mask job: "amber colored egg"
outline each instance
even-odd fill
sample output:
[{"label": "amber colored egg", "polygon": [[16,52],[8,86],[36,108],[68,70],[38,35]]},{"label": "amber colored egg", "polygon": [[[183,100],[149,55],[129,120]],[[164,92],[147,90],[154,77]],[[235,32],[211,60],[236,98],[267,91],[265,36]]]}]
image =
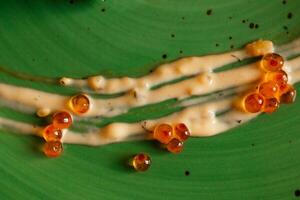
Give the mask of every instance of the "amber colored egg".
[{"label": "amber colored egg", "polygon": [[244,99],[244,107],[245,111],[252,113],[256,113],[262,111],[263,106],[264,102],[264,97],[261,95],[257,93],[249,93]]},{"label": "amber colored egg", "polygon": [[56,128],[51,124],[44,128],[42,134],[43,132],[43,136],[46,141],[60,141],[62,137],[62,130],[57,128]]},{"label": "amber colored egg", "polygon": [[183,149],[183,142],[175,138],[171,140],[167,145],[167,150],[172,153],[180,153]]},{"label": "amber colored egg", "polygon": [[52,141],[48,142],[44,145],[43,150],[44,154],[48,157],[57,157],[61,155],[63,151],[63,147],[61,142],[57,141]]},{"label": "amber colored egg", "polygon": [[187,140],[190,136],[190,132],[186,125],[183,123],[179,123],[175,125],[174,128],[174,133],[175,137],[181,141],[183,141]]},{"label": "amber colored egg", "polygon": [[259,85],[259,89],[258,89],[260,94],[267,98],[272,98],[277,96],[279,88],[278,87],[277,83],[273,81],[267,81],[269,82],[264,82]]},{"label": "amber colored egg", "polygon": [[269,53],[265,55],[264,55],[261,61],[261,65],[264,70],[266,71],[270,71],[272,72],[281,70],[284,64],[284,60],[283,57],[278,54],[274,53]]},{"label": "amber colored egg", "polygon": [[62,112],[58,112],[53,115],[52,119],[52,123],[55,128],[62,129],[70,127],[72,124],[72,117],[70,113],[63,111]]},{"label": "amber colored egg", "polygon": [[140,172],[144,172],[144,171],[148,170],[151,165],[151,159],[149,155],[145,153],[140,153],[136,155],[135,155],[131,161],[131,164],[136,171]]},{"label": "amber colored egg", "polygon": [[155,128],[153,134],[154,139],[155,139],[164,144],[167,144],[173,137],[173,127],[171,125],[164,123],[160,124],[158,124]]},{"label": "amber colored egg", "polygon": [[88,96],[84,94],[78,94],[78,95],[71,97],[70,102],[70,106],[73,112],[79,114],[83,114],[89,111],[90,107],[90,101]]},{"label": "amber colored egg", "polygon": [[290,85],[288,85],[288,87],[280,97],[280,102],[285,104],[289,104],[295,102],[296,98],[296,95],[297,93],[294,87]]},{"label": "amber colored egg", "polygon": [[265,101],[263,111],[267,113],[272,113],[276,111],[279,107],[279,101],[275,98],[271,98],[269,99],[265,99]]}]

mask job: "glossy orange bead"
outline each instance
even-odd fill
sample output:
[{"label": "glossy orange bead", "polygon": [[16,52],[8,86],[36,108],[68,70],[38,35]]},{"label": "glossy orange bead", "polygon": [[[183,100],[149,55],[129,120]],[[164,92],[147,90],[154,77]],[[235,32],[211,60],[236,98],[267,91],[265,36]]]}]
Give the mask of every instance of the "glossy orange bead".
[{"label": "glossy orange bead", "polygon": [[283,57],[278,54],[274,53],[269,53],[265,55],[264,55],[261,61],[261,65],[263,69],[267,71],[271,71],[272,72],[281,70],[284,64],[284,60]]},{"label": "glossy orange bead", "polygon": [[175,125],[174,128],[174,133],[175,137],[181,141],[183,141],[187,140],[190,136],[190,132],[186,125],[183,123],[179,123]]},{"label": "glossy orange bead", "polygon": [[166,145],[168,151],[172,153],[180,153],[183,149],[183,142],[175,138],[171,140],[167,145],[167,147]]},{"label": "glossy orange bead", "polygon": [[275,98],[271,98],[269,99],[265,99],[264,107],[263,111],[267,113],[272,113],[276,111],[279,107],[279,101]]},{"label": "glossy orange bead", "polygon": [[56,128],[52,125],[48,125],[48,126],[44,128],[43,132],[43,136],[46,141],[60,141],[62,137],[62,133],[61,129]]},{"label": "glossy orange bead", "polygon": [[280,102],[282,103],[289,104],[295,102],[296,96],[296,91],[293,86],[289,85],[288,84],[288,89],[285,91],[284,92],[280,97]]},{"label": "glossy orange bead", "polygon": [[58,112],[53,115],[52,119],[52,123],[55,128],[62,129],[70,127],[72,123],[72,117],[70,113],[63,111],[62,112]]},{"label": "glossy orange bead", "polygon": [[257,93],[249,93],[244,99],[244,107],[245,111],[252,113],[256,113],[261,111],[263,107],[264,101],[264,97],[261,95]]},{"label": "glossy orange bead", "polygon": [[72,110],[72,111],[78,114],[83,114],[90,110],[90,101],[88,96],[84,94],[79,94],[75,96],[73,96],[70,100],[70,106]]},{"label": "glossy orange bead", "polygon": [[43,150],[44,154],[48,157],[57,157],[61,155],[63,151],[63,147],[61,142],[57,141],[49,141],[51,142],[47,142],[44,146]]},{"label": "glossy orange bead", "polygon": [[286,88],[288,84],[287,81],[288,83],[288,77],[287,73],[282,70],[281,70],[277,72],[271,72],[266,74],[266,79],[269,81],[273,81],[277,84],[279,92],[284,91]]},{"label": "glossy orange bead", "polygon": [[260,84],[258,90],[260,94],[267,98],[272,98],[277,96],[279,88],[278,87],[277,83],[273,81],[266,81],[268,82],[264,82]]},{"label": "glossy orange bead", "polygon": [[148,170],[151,165],[151,159],[149,155],[145,153],[140,153],[136,155],[135,155],[131,161],[131,164],[136,171],[140,172],[144,172],[144,171]]},{"label": "glossy orange bead", "polygon": [[163,123],[158,125],[157,125],[154,130],[153,135],[154,139],[155,139],[164,144],[167,144],[173,137],[173,130],[172,126],[168,124]]}]

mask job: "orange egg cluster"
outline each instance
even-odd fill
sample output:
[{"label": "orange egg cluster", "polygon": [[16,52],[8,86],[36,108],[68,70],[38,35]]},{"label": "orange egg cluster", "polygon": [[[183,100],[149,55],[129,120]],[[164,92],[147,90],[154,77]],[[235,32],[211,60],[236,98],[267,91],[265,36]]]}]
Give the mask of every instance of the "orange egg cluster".
[{"label": "orange egg cluster", "polygon": [[42,135],[46,142],[43,148],[43,150],[44,154],[48,157],[56,157],[60,156],[63,151],[63,148],[61,140],[63,135],[62,133],[62,129],[69,128],[72,124],[72,118],[71,114],[65,111],[55,113],[52,117],[52,123],[44,128],[42,131]]},{"label": "orange egg cluster", "polygon": [[163,123],[162,124],[158,124],[155,128],[153,132],[153,138],[160,142],[160,143],[164,144],[167,150],[172,153],[178,153],[182,151],[183,149],[183,142],[188,139],[190,135],[190,131],[184,123],[180,123],[176,124],[173,126],[169,124]]},{"label": "orange egg cluster", "polygon": [[263,112],[268,113],[272,113],[278,109],[280,103],[284,103],[288,104],[294,102],[296,97],[296,91],[292,85],[288,84],[288,76],[286,72],[282,68],[284,64],[284,59],[279,55],[274,53],[270,53],[263,56],[262,60],[260,62],[261,67],[265,72],[263,79],[258,85],[256,91],[248,93],[243,99],[243,107],[246,112],[254,113]]}]

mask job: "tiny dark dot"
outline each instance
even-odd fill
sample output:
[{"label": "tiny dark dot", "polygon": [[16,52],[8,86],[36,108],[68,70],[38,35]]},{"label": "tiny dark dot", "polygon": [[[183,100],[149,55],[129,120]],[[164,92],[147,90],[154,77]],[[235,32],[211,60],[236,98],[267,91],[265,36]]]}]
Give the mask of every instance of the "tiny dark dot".
[{"label": "tiny dark dot", "polygon": [[174,38],[175,36],[175,34],[171,34],[171,37]]},{"label": "tiny dark dot", "polygon": [[256,26],[255,25],[254,23],[250,23],[249,26],[250,29],[252,29]]},{"label": "tiny dark dot", "polygon": [[87,27],[87,31],[90,31],[90,27]]},{"label": "tiny dark dot", "polygon": [[292,143],[292,140],[289,140],[289,143]]},{"label": "tiny dark dot", "polygon": [[70,4],[74,4],[76,2],[74,0],[70,0],[69,2]]},{"label": "tiny dark dot", "polygon": [[242,23],[246,23],[246,20],[242,20]]},{"label": "tiny dark dot", "polygon": [[288,1],[284,0],[282,2],[282,4],[286,4],[287,2]]},{"label": "tiny dark dot", "polygon": [[296,197],[300,197],[300,190],[298,189],[297,190],[296,189],[294,193]]},{"label": "tiny dark dot", "polygon": [[164,59],[168,58],[167,57],[167,54],[163,54],[162,57]]},{"label": "tiny dark dot", "polygon": [[236,120],[237,123],[241,123],[243,121],[241,120]]},{"label": "tiny dark dot", "polygon": [[186,20],[185,19],[184,15],[183,17],[181,17],[182,20]]},{"label": "tiny dark dot", "polygon": [[180,50],[179,53],[182,54],[183,52],[183,50]]},{"label": "tiny dark dot", "polygon": [[260,27],[259,26],[258,24],[255,24],[255,27],[256,29]]},{"label": "tiny dark dot", "polygon": [[154,69],[152,69],[148,71],[150,72],[148,73],[152,73],[154,70]]},{"label": "tiny dark dot", "polygon": [[253,147],[256,145],[253,143],[250,145]]},{"label": "tiny dark dot", "polygon": [[293,15],[290,11],[290,13],[288,13],[287,18],[290,19],[294,16]]},{"label": "tiny dark dot", "polygon": [[232,36],[229,36],[229,40],[232,40]]},{"label": "tiny dark dot", "polygon": [[283,26],[284,31],[285,30],[288,30],[288,27],[287,26]]},{"label": "tiny dark dot", "polygon": [[246,22],[250,21],[248,20],[250,19],[246,19]]},{"label": "tiny dark dot", "polygon": [[35,62],[35,58],[33,58],[32,61]]},{"label": "tiny dark dot", "polygon": [[234,49],[234,45],[231,45],[230,48],[233,49]]},{"label": "tiny dark dot", "polygon": [[212,9],[208,9],[206,13],[207,15],[211,15],[212,13]]},{"label": "tiny dark dot", "polygon": [[287,34],[289,34],[288,30],[286,33]]},{"label": "tiny dark dot", "polygon": [[187,169],[185,172],[185,176],[189,176],[190,174],[190,173]]},{"label": "tiny dark dot", "polygon": [[104,8],[102,8],[101,11],[104,12],[107,10]]},{"label": "tiny dark dot", "polygon": [[220,45],[217,43],[214,45],[217,47]]},{"label": "tiny dark dot", "polygon": [[231,21],[232,17],[231,16],[228,17]]}]

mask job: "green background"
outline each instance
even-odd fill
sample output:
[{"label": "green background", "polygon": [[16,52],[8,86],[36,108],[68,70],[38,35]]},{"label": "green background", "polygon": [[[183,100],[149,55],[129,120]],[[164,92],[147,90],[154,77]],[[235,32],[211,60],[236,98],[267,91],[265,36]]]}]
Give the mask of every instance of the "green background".
[{"label": "green background", "polygon": [[[138,77],[146,74],[158,63],[184,56],[222,52],[238,48],[255,39],[263,38],[272,40],[278,45],[300,36],[300,1],[294,0],[243,0],[222,1],[218,0],[135,0],[129,1],[105,0],[75,0],[71,1],[59,0],[1,0],[0,11],[0,65],[12,70],[29,74],[38,77],[56,78],[61,76],[82,77],[97,74],[102,74],[108,77],[131,76]],[[184,152],[178,155],[172,155],[160,149],[151,142],[134,142],[109,145],[95,148],[73,145],[65,145],[65,154],[58,159],[47,159],[37,150],[41,142],[38,138],[14,135],[7,131],[0,131],[0,199],[225,199],[256,199],[268,200],[299,199],[297,191],[300,187],[300,100],[294,104],[282,107],[279,111],[271,115],[262,115],[249,123],[218,136],[207,138],[192,138],[186,143]],[[0,77],[1,82],[31,87],[51,92],[66,94],[73,94],[78,91],[73,88],[63,88],[53,84],[42,83],[37,80],[22,80],[1,72]],[[141,151],[150,153],[154,163],[147,173],[135,173],[124,164],[130,156]],[[124,121],[135,121],[142,118],[155,117],[172,111],[167,109],[161,111],[162,105],[138,110],[116,119]],[[29,116],[1,107],[0,115],[26,122],[43,123],[34,116]],[[257,28],[250,28],[250,23],[258,24]],[[207,10],[211,10],[211,14],[207,15]],[[288,18],[290,12],[292,17]]]}]

